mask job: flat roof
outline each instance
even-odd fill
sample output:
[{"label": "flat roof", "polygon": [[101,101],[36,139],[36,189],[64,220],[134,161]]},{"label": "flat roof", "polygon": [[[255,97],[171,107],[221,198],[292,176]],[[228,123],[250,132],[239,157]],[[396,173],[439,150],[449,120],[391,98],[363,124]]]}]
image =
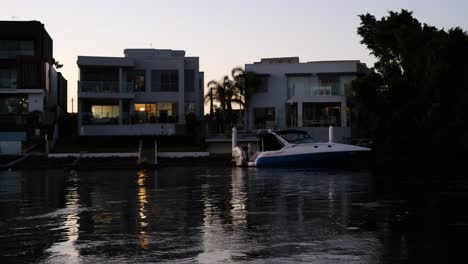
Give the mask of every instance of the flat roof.
[{"label": "flat roof", "polygon": [[134,60],[129,58],[119,57],[108,57],[86,56],[78,56],[77,63],[79,65],[101,66],[120,66],[133,67],[134,65]]}]

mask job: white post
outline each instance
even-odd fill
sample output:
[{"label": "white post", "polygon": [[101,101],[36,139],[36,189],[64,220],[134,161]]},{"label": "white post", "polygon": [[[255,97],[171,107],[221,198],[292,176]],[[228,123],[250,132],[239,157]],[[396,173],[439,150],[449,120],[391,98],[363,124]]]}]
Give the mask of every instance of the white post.
[{"label": "white post", "polygon": [[48,136],[49,135],[45,134],[45,153],[48,154],[49,152],[49,145]]},{"label": "white post", "polygon": [[333,141],[333,136],[334,138],[333,131],[333,126],[330,126],[329,129],[329,143],[331,144]]},{"label": "white post", "polygon": [[298,108],[297,115],[297,127],[303,127],[303,105],[302,101],[298,102],[297,103]]},{"label": "white post", "polygon": [[123,68],[121,67],[119,67],[119,82],[118,84],[119,90],[117,91],[121,93],[125,91],[123,89],[124,85],[124,75]]},{"label": "white post", "polygon": [[138,158],[139,162],[141,160],[142,150],[142,140],[140,140],[139,145]]},{"label": "white post", "polygon": [[158,153],[157,148],[157,141],[155,138],[154,147],[154,164],[157,165],[158,163],[158,157],[156,156],[158,155],[157,151]]},{"label": "white post", "polygon": [[236,146],[237,148],[237,130],[235,126],[232,129],[232,148],[233,150]]}]

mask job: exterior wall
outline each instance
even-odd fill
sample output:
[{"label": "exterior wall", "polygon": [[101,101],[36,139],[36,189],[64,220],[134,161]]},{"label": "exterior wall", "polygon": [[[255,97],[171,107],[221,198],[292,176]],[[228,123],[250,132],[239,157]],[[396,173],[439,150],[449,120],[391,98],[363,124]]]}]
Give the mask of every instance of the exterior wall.
[{"label": "exterior wall", "polygon": [[199,75],[198,88],[198,92],[199,90],[197,101],[198,99],[199,105],[199,111],[198,109],[200,119],[202,119],[204,115],[204,108],[205,104],[204,103],[204,72],[200,72]]},{"label": "exterior wall", "polygon": [[61,114],[64,115],[67,113],[68,99],[68,93],[67,88],[68,90],[68,85],[67,80],[63,77],[61,73],[58,73],[58,80],[59,78],[58,85],[58,104],[60,107]]},{"label": "exterior wall", "polygon": [[36,111],[44,112],[44,96],[41,92],[41,94],[30,94],[28,95],[29,107],[29,112]]},{"label": "exterior wall", "polygon": [[59,86],[58,81],[59,83],[58,75],[57,71],[53,68],[51,68],[50,71],[50,84],[49,89],[47,95],[47,106],[54,106],[58,104],[58,92]]}]

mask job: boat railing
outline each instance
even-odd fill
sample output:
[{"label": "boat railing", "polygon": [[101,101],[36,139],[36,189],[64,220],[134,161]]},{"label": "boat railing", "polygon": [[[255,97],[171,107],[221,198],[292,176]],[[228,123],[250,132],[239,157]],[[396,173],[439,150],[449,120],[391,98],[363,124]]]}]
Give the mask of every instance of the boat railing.
[{"label": "boat railing", "polygon": [[358,146],[366,147],[370,147],[373,143],[374,142],[370,139],[368,138],[344,138],[341,143],[353,145]]}]

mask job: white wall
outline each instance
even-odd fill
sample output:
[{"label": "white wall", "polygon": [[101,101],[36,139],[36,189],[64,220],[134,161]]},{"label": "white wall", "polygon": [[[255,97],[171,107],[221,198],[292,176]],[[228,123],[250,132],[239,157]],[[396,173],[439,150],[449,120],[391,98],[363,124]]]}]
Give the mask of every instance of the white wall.
[{"label": "white wall", "polygon": [[22,145],[21,141],[4,141],[0,142],[0,154],[13,155],[21,154],[22,152]]},{"label": "white wall", "polygon": [[44,110],[44,95],[42,94],[28,94],[28,99],[29,107],[28,111],[31,112],[37,110],[43,112]]}]

